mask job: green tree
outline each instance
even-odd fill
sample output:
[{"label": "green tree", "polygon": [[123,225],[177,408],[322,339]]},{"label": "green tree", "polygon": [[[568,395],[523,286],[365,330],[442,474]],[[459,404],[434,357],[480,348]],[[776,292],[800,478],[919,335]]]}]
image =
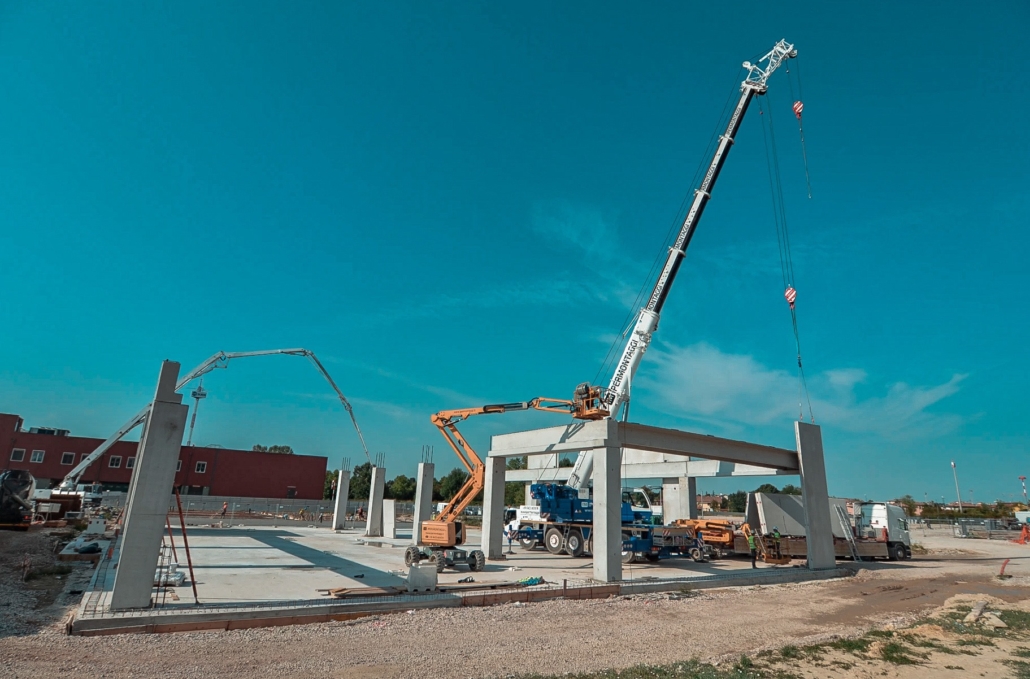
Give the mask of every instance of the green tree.
[{"label": "green tree", "polygon": [[754,492],[759,493],[769,493],[773,494],[780,493],[780,490],[776,486],[769,483],[765,483],[756,488]]},{"label": "green tree", "polygon": [[352,473],[349,489],[348,499],[357,500],[369,500],[371,484],[372,465],[366,462],[355,467]]},{"label": "green tree", "polygon": [[417,486],[416,480],[405,475],[399,475],[387,484],[387,490],[393,499],[405,501],[413,500],[416,494]]},{"label": "green tree", "polygon": [[558,462],[558,468],[568,468],[574,466],[574,461],[566,456],[562,456]]},{"label": "green tree", "polygon": [[291,446],[285,445],[262,446],[256,443],[252,448],[252,452],[260,452],[292,455],[294,452]]},{"label": "green tree", "polygon": [[332,471],[327,471],[325,479],[323,495],[323,499],[333,499],[335,496],[335,485],[337,481],[338,473],[337,469]]},{"label": "green tree", "polygon": [[906,515],[911,516],[915,516],[916,508],[916,502],[911,495],[906,495],[893,501],[894,503],[904,508]]},{"label": "green tree", "polygon": [[792,484],[786,484],[779,492],[783,494],[796,495],[802,495],[802,491],[800,487],[795,486]]},{"label": "green tree", "polygon": [[468,476],[467,472],[464,469],[456,468],[440,479],[440,494],[443,501],[449,501],[458,491],[465,482]]},{"label": "green tree", "polygon": [[[515,507],[523,505],[525,500],[524,492],[525,484],[521,482],[507,482],[505,485],[505,505],[511,507]],[[527,458],[523,457],[509,457],[506,462],[506,469],[512,470],[527,469]]]},{"label": "green tree", "polygon": [[741,513],[746,510],[747,496],[746,492],[739,490],[728,495],[727,498],[728,511],[737,513]]}]

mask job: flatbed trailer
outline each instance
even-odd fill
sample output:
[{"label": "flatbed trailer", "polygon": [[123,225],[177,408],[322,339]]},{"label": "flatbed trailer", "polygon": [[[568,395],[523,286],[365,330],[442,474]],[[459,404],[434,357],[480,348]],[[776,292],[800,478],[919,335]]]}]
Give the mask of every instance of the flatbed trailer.
[{"label": "flatbed trailer", "polygon": [[[636,523],[622,525],[622,559],[624,563],[632,563],[645,560],[654,562],[664,558],[689,557],[698,560],[712,557],[713,551],[709,545],[703,555],[695,549],[695,534],[690,528]],[[541,546],[553,554],[566,554],[577,557],[593,553],[593,527],[591,523],[579,522],[555,522],[543,520],[523,520],[515,536],[524,549],[534,549]]]},{"label": "flatbed trailer", "polygon": [[[857,538],[856,543],[858,554],[862,559],[895,559],[887,542]],[[785,536],[780,538],[780,553],[784,556],[803,559],[807,557],[807,542],[804,536],[791,537]],[[847,540],[840,538],[834,537],[834,549],[836,558],[841,559],[851,558],[852,556]],[[734,553],[740,555],[750,555],[745,536],[737,534],[734,539]],[[771,550],[774,543],[772,538],[766,537],[766,543]],[[910,558],[909,552],[905,558]]]}]

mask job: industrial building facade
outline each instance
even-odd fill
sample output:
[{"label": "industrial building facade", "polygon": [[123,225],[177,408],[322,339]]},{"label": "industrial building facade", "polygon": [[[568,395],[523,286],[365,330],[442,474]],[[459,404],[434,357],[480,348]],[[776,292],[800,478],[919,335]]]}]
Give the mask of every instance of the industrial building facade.
[{"label": "industrial building facade", "polygon": [[[323,495],[327,457],[277,454],[209,447],[182,446],[174,484],[184,494],[274,498],[321,499]],[[29,471],[37,480],[37,488],[55,487],[74,467],[102,443],[103,439],[71,436],[67,430],[35,428],[23,432],[23,419],[17,415],[0,413],[0,470],[19,469]],[[138,443],[120,440],[87,468],[79,483],[99,483],[111,491],[126,490],[131,479]]]}]

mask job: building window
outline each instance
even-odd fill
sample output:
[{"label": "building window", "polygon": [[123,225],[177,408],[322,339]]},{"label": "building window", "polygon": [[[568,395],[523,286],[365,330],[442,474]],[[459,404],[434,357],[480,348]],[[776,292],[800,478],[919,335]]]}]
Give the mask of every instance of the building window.
[{"label": "building window", "polygon": [[177,461],[176,472],[178,472],[182,469],[181,468],[182,461],[180,460]]},{"label": "building window", "polygon": [[66,452],[62,454],[61,463],[63,465],[70,465],[74,464],[75,454],[71,452]]},{"label": "building window", "polygon": [[120,456],[111,456],[109,459],[109,468],[120,468],[122,459]]},{"label": "building window", "polygon": [[195,473],[206,473],[207,462],[203,461],[196,462]]},{"label": "building window", "polygon": [[86,459],[89,455],[91,453],[82,453],[80,456],[80,463]]},{"label": "building window", "polygon": [[124,466],[128,469],[130,469],[134,468],[135,458],[136,457],[128,457],[126,461],[126,465]]},{"label": "building window", "polygon": [[32,463],[42,463],[45,455],[45,451],[41,450],[33,450],[31,454],[30,461]]},{"label": "building window", "polygon": [[24,461],[25,455],[25,449],[13,449],[11,456],[11,461],[15,462],[19,462]]}]

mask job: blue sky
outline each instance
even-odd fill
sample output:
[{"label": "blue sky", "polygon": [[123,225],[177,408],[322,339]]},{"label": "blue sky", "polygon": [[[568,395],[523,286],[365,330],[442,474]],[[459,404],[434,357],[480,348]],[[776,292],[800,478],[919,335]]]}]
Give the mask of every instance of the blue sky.
[{"label": "blue sky", "polygon": [[[428,418],[437,409],[569,394],[576,383],[594,378],[677,214],[726,100],[741,78],[737,67],[784,37],[798,47],[813,198],[809,201],[786,74],[774,74],[766,104],[774,121],[793,247],[801,336],[817,422],[824,426],[831,493],[861,496],[955,498],[949,460],[959,464],[964,499],[1012,499],[1030,468],[1026,352],[1029,278],[1026,265],[1030,132],[1024,121],[1030,95],[1022,69],[1026,2],[943,6],[938,3],[647,4],[597,3],[8,3],[0,4],[0,225],[6,254],[0,276],[8,313],[0,343],[0,410],[83,435],[106,436],[147,401],[162,358],[193,366],[214,352],[300,346],[315,350],[352,401],[371,449],[386,452],[390,473],[412,473],[422,445],[431,443],[444,470],[453,463]],[[797,402],[793,339],[781,283],[760,119],[754,107],[744,122],[637,378],[632,411],[636,421],[791,447]],[[194,441],[229,446],[287,443],[303,453],[361,459],[353,429],[319,377],[299,358],[273,357],[238,362],[209,377]],[[561,416],[535,413],[470,421],[465,431],[484,452],[490,434],[562,423]],[[731,480],[701,487],[728,491],[744,484]]]}]

